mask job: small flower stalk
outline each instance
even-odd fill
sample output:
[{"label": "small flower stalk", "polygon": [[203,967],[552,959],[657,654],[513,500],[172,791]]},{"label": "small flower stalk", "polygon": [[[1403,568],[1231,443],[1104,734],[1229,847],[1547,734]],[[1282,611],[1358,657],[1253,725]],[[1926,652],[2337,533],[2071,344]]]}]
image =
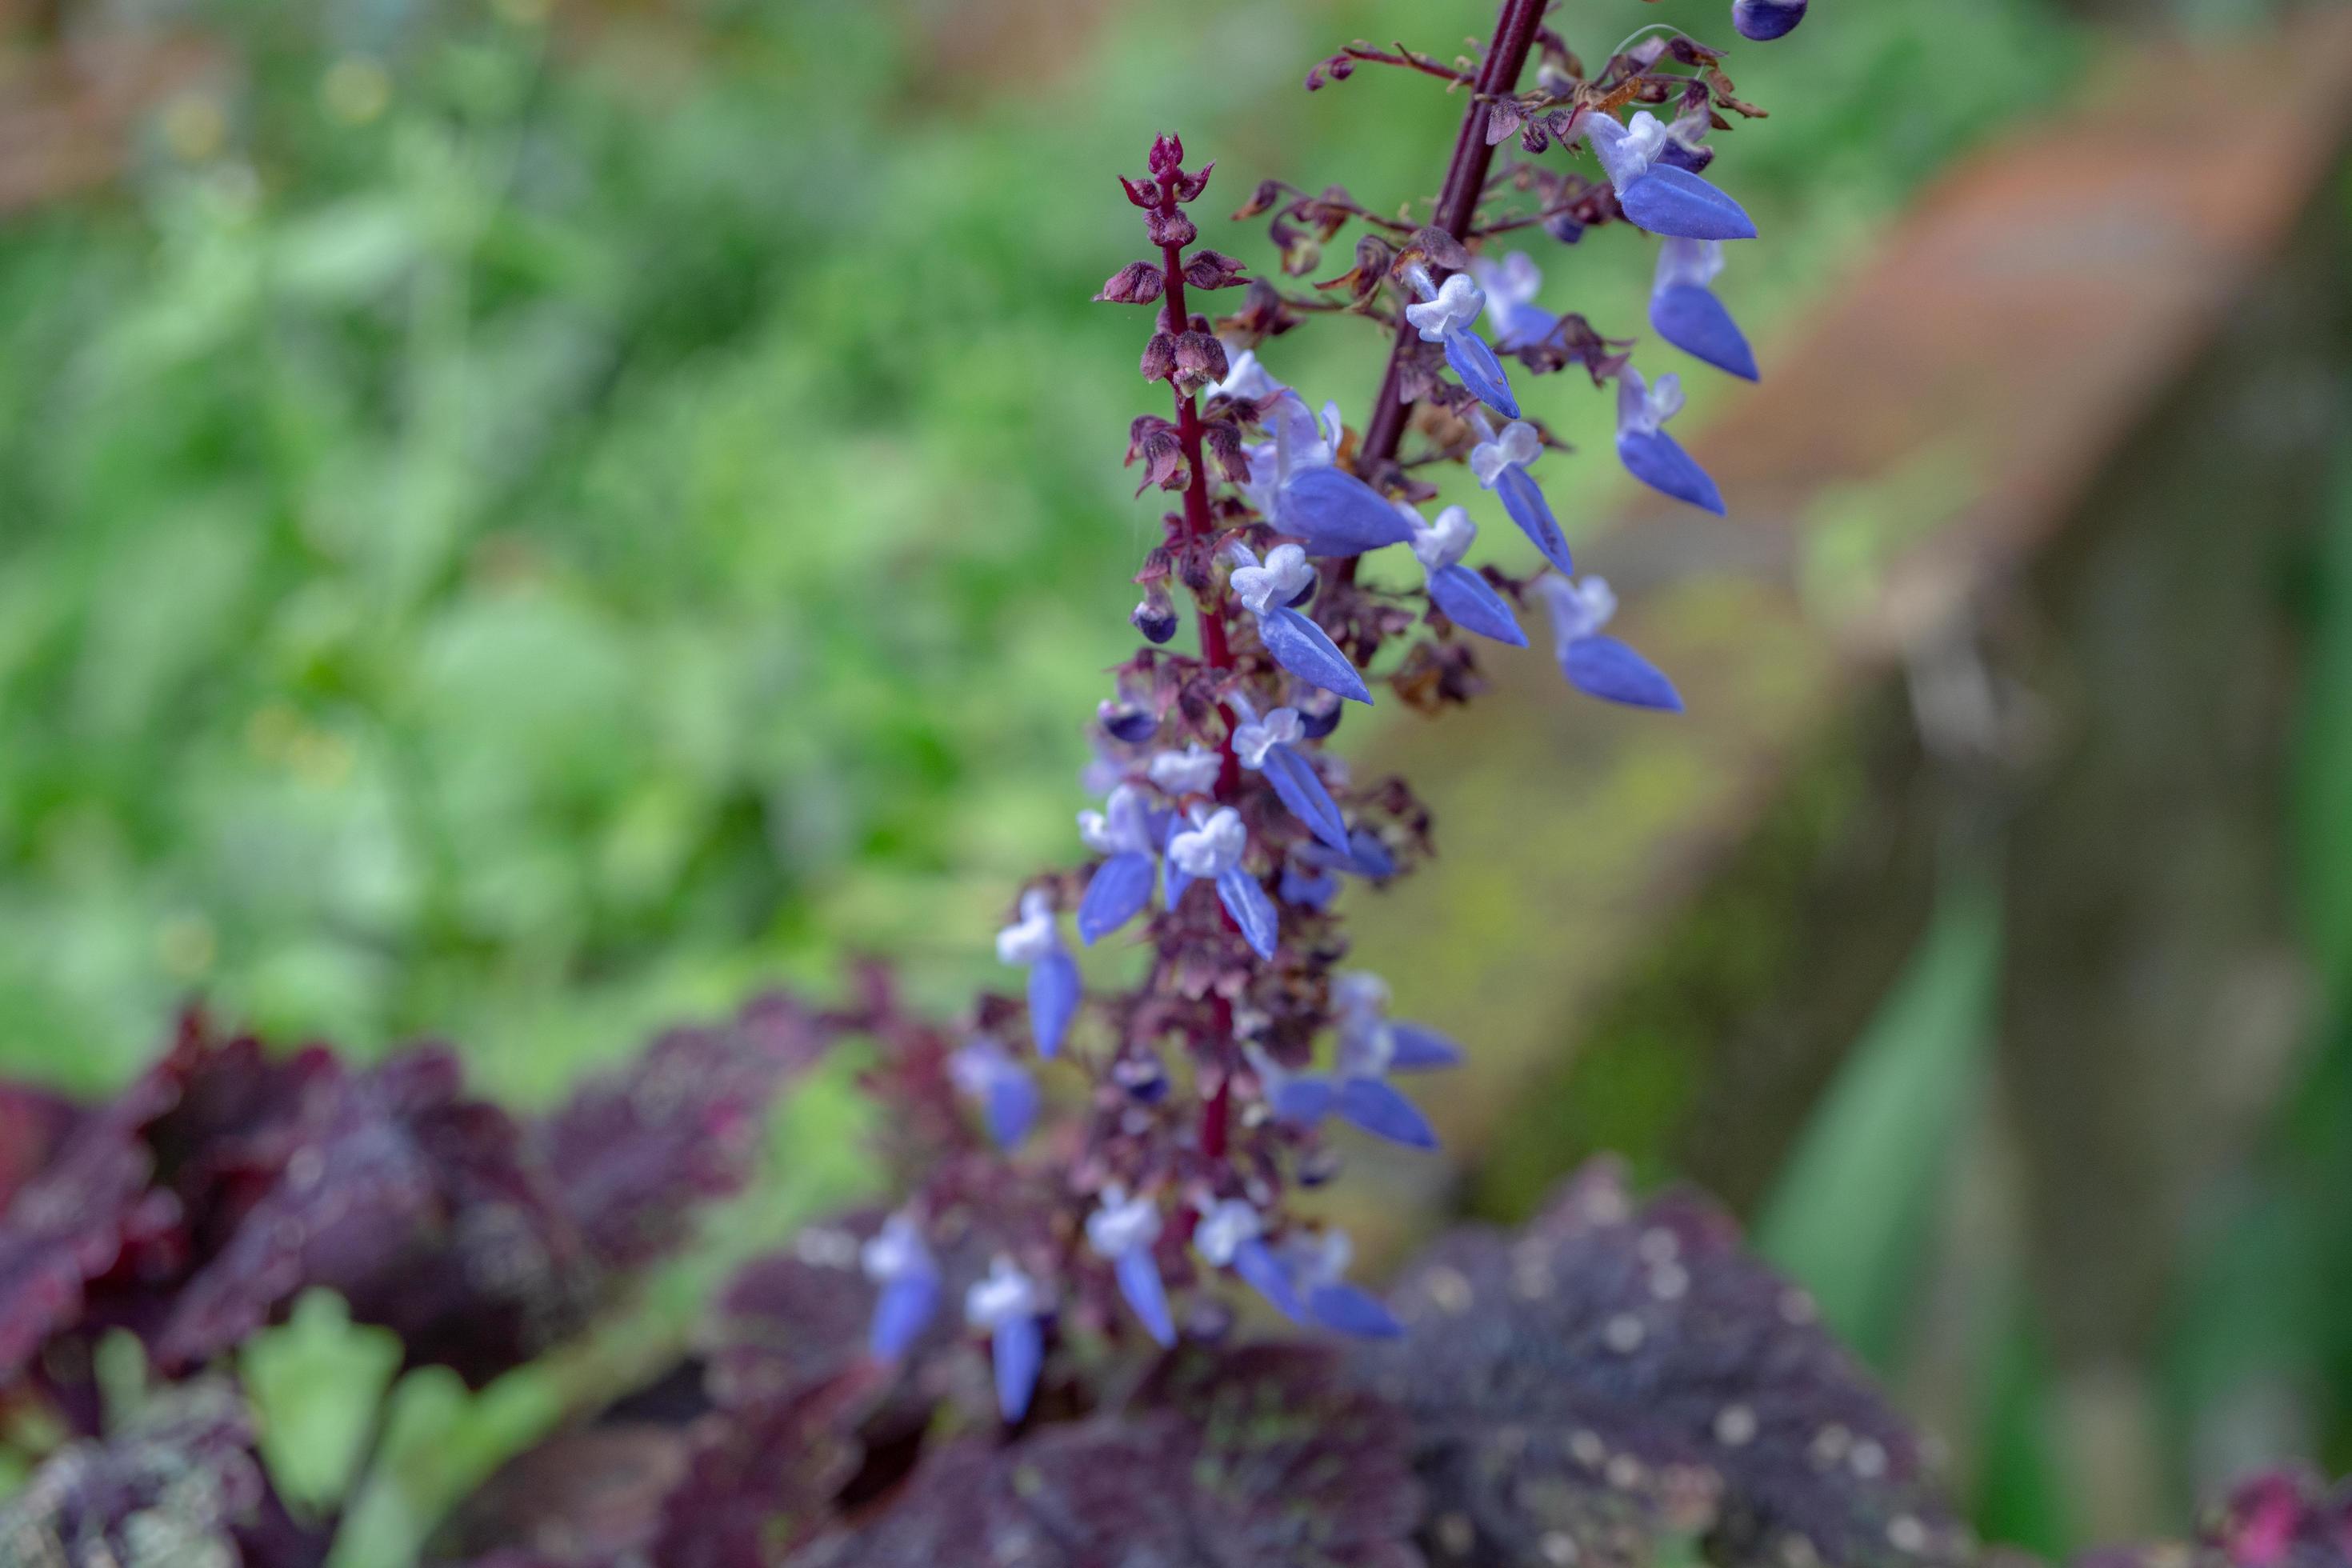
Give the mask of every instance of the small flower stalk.
[{"label": "small flower stalk", "polygon": [[[1622,708],[1673,713],[1683,700],[1669,677],[1612,631],[1617,603],[1605,581],[1580,576],[1552,493],[1573,471],[1543,416],[1581,384],[1615,392],[1618,458],[1643,483],[1717,513],[1727,500],[1665,427],[1683,406],[1678,378],[1634,369],[1633,346],[1550,297],[1530,240],[1590,246],[1616,225],[1654,279],[1648,327],[1667,348],[1745,381],[1759,369],[1720,286],[1729,247],[1758,229],[1723,184],[1716,135],[1752,110],[1733,97],[1717,52],[1680,36],[1649,37],[1587,73],[1527,0],[1509,0],[1489,54],[1468,77],[1426,57],[1358,47],[1323,62],[1310,86],[1339,83],[1370,62],[1480,85],[1461,125],[1454,169],[1425,216],[1265,181],[1235,216],[1268,220],[1265,270],[1200,244],[1212,170],[1167,134],[1120,187],[1138,213],[1143,253],[1116,265],[1095,299],[1139,310],[1138,370],[1160,400],[1129,425],[1124,460],[1167,505],[1136,575],[1138,647],[1096,709],[1079,865],[1031,880],[996,939],[999,961],[1026,973],[1017,995],[985,997],[934,1070],[919,1050],[885,1066],[945,1154],[909,1167],[910,1198],[864,1248],[876,1295],[873,1355],[896,1362],[934,1329],[955,1257],[986,1256],[957,1275],[964,1329],[989,1350],[1000,1419],[1023,1422],[1074,1335],[1169,1346],[1256,1307],[1313,1331],[1372,1340],[1402,1331],[1381,1299],[1349,1279],[1349,1238],[1293,1207],[1294,1192],[1330,1179],[1366,1140],[1428,1152],[1441,1135],[1417,1086],[1468,1054],[1444,1033],[1391,1017],[1387,985],[1341,964],[1349,889],[1401,878],[1430,852],[1429,816],[1402,782],[1360,785],[1334,748],[1350,708],[1396,702],[1431,715],[1475,698],[1485,659],[1523,658],[1539,624],[1572,690]],[[1351,407],[1285,381],[1287,333],[1325,325],[1387,333],[1391,359],[1378,395]],[[1307,284],[1331,242],[1358,226],[1349,266]],[[1790,8],[1742,2],[1739,30],[1761,37]]]}]

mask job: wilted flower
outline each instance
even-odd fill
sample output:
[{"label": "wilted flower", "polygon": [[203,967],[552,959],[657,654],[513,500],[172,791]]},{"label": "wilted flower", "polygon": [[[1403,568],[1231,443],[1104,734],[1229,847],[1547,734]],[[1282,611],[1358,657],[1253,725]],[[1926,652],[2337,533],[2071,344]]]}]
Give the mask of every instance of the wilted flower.
[{"label": "wilted flower", "polygon": [[1536,584],[1534,591],[1542,596],[1551,618],[1559,663],[1570,682],[1587,694],[1622,704],[1679,712],[1683,703],[1668,679],[1623,642],[1600,633],[1613,616],[1617,603],[1605,580],[1591,577],[1580,582],[1548,577]]},{"label": "wilted flower", "polygon": [[1622,463],[1633,477],[1666,495],[1722,516],[1727,509],[1715,482],[1663,427],[1682,409],[1685,400],[1678,376],[1671,374],[1661,376],[1653,388],[1638,371],[1629,365],[1620,374],[1617,447]]},{"label": "wilted flower", "polygon": [[1670,238],[1662,247],[1650,304],[1650,321],[1661,338],[1706,363],[1749,381],[1759,380],[1759,368],[1750,346],[1711,286],[1725,266],[1721,242]]}]

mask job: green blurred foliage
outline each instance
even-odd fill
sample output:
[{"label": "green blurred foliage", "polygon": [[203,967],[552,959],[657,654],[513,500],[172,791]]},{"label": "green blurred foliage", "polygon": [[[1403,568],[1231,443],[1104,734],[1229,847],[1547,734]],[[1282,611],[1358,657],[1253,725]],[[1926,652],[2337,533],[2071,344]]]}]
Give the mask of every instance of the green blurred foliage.
[{"label": "green blurred foliage", "polygon": [[[495,1093],[541,1099],[663,1016],[720,1006],[762,978],[824,976],[845,950],[889,948],[943,999],[986,974],[985,936],[1015,878],[1066,849],[1083,716],[1129,640],[1125,579],[1155,524],[1116,463],[1129,415],[1150,402],[1131,374],[1138,315],[1086,302],[1136,240],[1109,180],[1161,125],[1181,126],[1234,197],[1265,172],[1391,205],[1433,180],[1456,108],[1425,81],[1374,71],[1314,97],[1297,90],[1305,62],[1349,36],[1454,38],[1481,21],[1402,3],[1267,6],[1220,0],[1175,30],[1151,6],[1111,10],[1077,66],[969,83],[943,55],[958,7],[711,6],[667,26],[553,41],[526,6],[457,17],[393,5],[229,8],[212,18],[243,66],[216,114],[163,113],[127,191],[16,219],[0,245],[0,1068],[95,1089],[142,1057],[175,995],[200,989],[235,1017],[373,1048],[425,1032],[455,1037]],[[1753,319],[1817,289],[1905,191],[1987,125],[2060,89],[2080,51],[2037,3],[1888,0],[1734,59],[1739,84],[1776,118],[1730,137],[1725,167],[1775,235],[1730,287]],[[1282,345],[1284,373],[1360,410],[1382,343],[1340,322]],[[1547,256],[1604,321],[1636,322],[1648,262],[1631,236]],[[1565,20],[1590,53],[1662,14],[1725,34],[1718,5],[1605,0]],[[1560,423],[1604,419],[1602,400],[1560,386]],[[1255,261],[1264,244],[1211,223],[1207,238]]]}]

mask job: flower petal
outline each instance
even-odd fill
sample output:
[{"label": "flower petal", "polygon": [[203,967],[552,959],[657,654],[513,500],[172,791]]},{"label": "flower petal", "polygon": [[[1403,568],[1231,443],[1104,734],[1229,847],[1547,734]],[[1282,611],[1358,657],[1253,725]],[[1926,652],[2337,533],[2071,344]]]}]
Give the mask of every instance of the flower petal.
[{"label": "flower petal", "polygon": [[1082,985],[1076,963],[1066,952],[1055,951],[1031,967],[1028,988],[1032,1031],[1040,1057],[1052,1058],[1056,1054],[1077,1009]]},{"label": "flower petal", "polygon": [[1276,744],[1267,750],[1262,773],[1287,808],[1324,843],[1343,853],[1349,848],[1348,828],[1341,813],[1312,765],[1286,744]]},{"label": "flower petal", "polygon": [[1120,1291],[1153,1339],[1162,1346],[1173,1346],[1176,1334],[1160,1273],[1150,1247],[1137,1246],[1119,1255],[1113,1268]]},{"label": "flower petal", "polygon": [[1317,1286],[1309,1293],[1306,1303],[1309,1318],[1317,1324],[1329,1331],[1364,1338],[1401,1338],[1404,1327],[1384,1305],[1369,1292],[1352,1284],[1339,1282]]},{"label": "flower petal", "polygon": [[1661,162],[1620,191],[1620,206],[1631,221],[1648,232],[1664,237],[1710,240],[1731,240],[1755,238],[1759,233],[1752,220],[1734,199],[1698,175]]},{"label": "flower petal", "polygon": [[1286,1269],[1263,1239],[1254,1237],[1241,1243],[1233,1253],[1232,1265],[1234,1272],[1280,1311],[1294,1321],[1304,1321],[1304,1312],[1293,1282]]},{"label": "flower petal", "polygon": [[1514,647],[1527,647],[1528,638],[1505,601],[1481,574],[1459,563],[1444,567],[1429,575],[1428,585],[1432,599],[1448,617],[1472,632]]},{"label": "flower petal", "polygon": [[1025,1314],[1010,1318],[994,1328],[992,1338],[994,1377],[1001,1415],[1008,1424],[1018,1423],[1026,1413],[1034,1392],[1043,1361],[1043,1329],[1040,1318]]},{"label": "flower petal", "polygon": [[1316,466],[1295,472],[1279,490],[1276,518],[1269,519],[1280,531],[1301,539],[1311,556],[1350,556],[1388,545],[1409,542],[1412,532],[1398,510],[1363,480],[1334,466]]},{"label": "flower petal", "polygon": [[1668,679],[1629,646],[1614,637],[1597,635],[1574,639],[1559,650],[1559,659],[1564,674],[1577,689],[1597,698],[1626,705],[1673,712],[1683,711],[1683,701]]},{"label": "flower petal", "polygon": [[1076,927],[1082,942],[1088,945],[1125,925],[1149,904],[1156,878],[1156,869],[1151,856],[1139,852],[1128,852],[1111,856],[1098,867],[1088,884],[1077,911]]},{"label": "flower petal", "polygon": [[1734,25],[1741,36],[1755,41],[1773,41],[1793,31],[1804,20],[1809,0],[1736,0],[1733,9]]},{"label": "flower petal", "polygon": [[1165,905],[1171,910],[1177,908],[1193,879],[1181,870],[1172,854],[1166,853],[1177,836],[1190,830],[1191,825],[1179,814],[1171,814],[1163,842],[1162,859]]},{"label": "flower petal", "polygon": [[1287,671],[1321,689],[1369,705],[1372,699],[1360,675],[1318,626],[1295,609],[1277,606],[1259,619],[1260,637],[1268,653]]},{"label": "flower petal", "polygon": [[1563,574],[1572,574],[1574,569],[1567,542],[1538,485],[1522,466],[1513,465],[1503,469],[1495,487],[1507,514],[1536,545],[1548,562]]},{"label": "flower petal", "polygon": [[1728,310],[1711,289],[1690,284],[1675,284],[1654,292],[1650,311],[1652,324],[1661,338],[1696,358],[1736,376],[1751,381],[1759,380],[1759,372],[1753,352]]},{"label": "flower petal", "polygon": [[1388,1026],[1393,1050],[1386,1066],[1391,1072],[1411,1072],[1440,1069],[1458,1066],[1466,1055],[1461,1047],[1450,1039],[1422,1026],[1394,1021]]},{"label": "flower petal", "polygon": [[1445,332],[1444,342],[1447,361],[1465,387],[1486,404],[1508,419],[1518,419],[1520,411],[1499,361],[1481,337],[1468,328],[1458,327]]},{"label": "flower petal", "polygon": [[1379,1079],[1357,1077],[1340,1082],[1335,1109],[1338,1116],[1369,1133],[1412,1148],[1435,1150],[1438,1142],[1433,1129],[1416,1106],[1394,1088]]},{"label": "flower petal", "polygon": [[1278,886],[1279,896],[1284,901],[1307,908],[1321,910],[1338,894],[1339,885],[1336,877],[1327,870],[1318,868],[1311,871],[1292,864],[1285,864]]},{"label": "flower petal", "polygon": [[879,1291],[869,1332],[869,1352],[877,1361],[890,1362],[901,1359],[936,1315],[940,1289],[938,1274],[919,1270],[891,1279]]},{"label": "flower petal", "polygon": [[985,1116],[992,1140],[1001,1149],[1010,1150],[1022,1142],[1034,1121],[1039,1104],[1039,1090],[1029,1072],[1016,1065],[1009,1063],[991,1079],[985,1099]]},{"label": "flower petal", "polygon": [[1285,1079],[1271,1090],[1267,1099],[1270,1108],[1278,1119],[1304,1127],[1317,1126],[1329,1112],[1337,1092],[1329,1079],[1314,1075],[1300,1075]]},{"label": "flower petal", "polygon": [[1727,513],[1722,497],[1714,481],[1671,436],[1661,430],[1622,432],[1616,440],[1622,464],[1635,478],[1664,494],[1720,516]]},{"label": "flower petal", "polygon": [[1278,918],[1274,906],[1255,877],[1236,866],[1216,876],[1216,886],[1222,904],[1241,930],[1249,945],[1262,960],[1272,960],[1278,938]]}]

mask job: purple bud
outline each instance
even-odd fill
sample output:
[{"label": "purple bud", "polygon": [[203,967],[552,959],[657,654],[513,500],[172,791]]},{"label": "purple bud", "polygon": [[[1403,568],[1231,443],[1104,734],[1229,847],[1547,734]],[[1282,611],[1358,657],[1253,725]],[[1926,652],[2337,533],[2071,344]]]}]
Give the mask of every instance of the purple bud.
[{"label": "purple bud", "polygon": [[1149,642],[1157,645],[1166,644],[1178,630],[1178,619],[1171,600],[1165,590],[1155,585],[1150,588],[1130,616],[1131,623]]},{"label": "purple bud", "polygon": [[1183,144],[1179,134],[1162,133],[1156,136],[1148,156],[1148,166],[1154,178],[1167,179],[1179,171],[1184,155]]},{"label": "purple bud", "polygon": [[1732,11],[1735,26],[1743,37],[1755,41],[1770,41],[1782,37],[1796,28],[1807,14],[1808,0],[1735,0]]},{"label": "purple bud", "polygon": [[1151,740],[1159,730],[1159,720],[1148,710],[1136,704],[1104,700],[1097,705],[1097,719],[1103,729],[1115,739],[1130,743],[1141,743]]},{"label": "purple bud", "polygon": [[1339,727],[1344,710],[1344,702],[1338,696],[1318,690],[1310,693],[1292,705],[1301,718],[1304,739],[1318,740],[1329,736]]}]

